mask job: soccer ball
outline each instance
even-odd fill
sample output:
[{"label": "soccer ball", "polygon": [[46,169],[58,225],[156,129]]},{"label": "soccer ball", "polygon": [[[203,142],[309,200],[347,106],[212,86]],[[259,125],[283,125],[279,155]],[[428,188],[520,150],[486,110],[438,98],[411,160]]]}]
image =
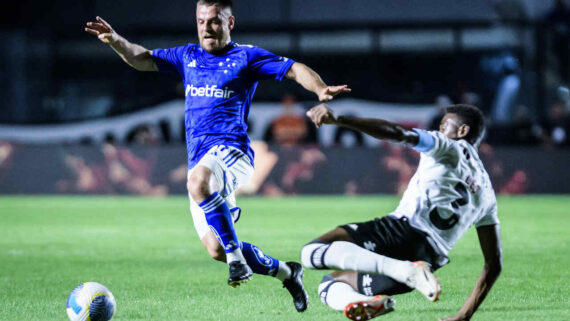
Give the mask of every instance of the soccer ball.
[{"label": "soccer ball", "polygon": [[67,315],[71,321],[106,321],[111,320],[114,314],[116,303],[113,294],[104,286],[95,282],[87,282],[81,284],[74,289],[70,294],[67,301]]}]

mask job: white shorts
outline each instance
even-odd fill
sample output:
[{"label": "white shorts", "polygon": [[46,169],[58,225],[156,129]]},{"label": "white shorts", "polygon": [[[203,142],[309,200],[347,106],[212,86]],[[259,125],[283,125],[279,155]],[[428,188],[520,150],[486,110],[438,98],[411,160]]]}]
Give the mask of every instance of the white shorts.
[{"label": "white shorts", "polygon": [[[188,170],[188,178],[190,177],[195,167],[200,165],[209,168],[213,174],[209,182],[211,192],[217,191],[224,199],[230,209],[234,222],[238,221],[241,210],[236,205],[236,201],[234,192],[249,181],[253,173],[253,167],[248,156],[235,147],[220,145],[216,145],[209,150],[200,160],[193,169]],[[203,211],[189,193],[190,208],[195,228],[201,240],[210,229]]]}]

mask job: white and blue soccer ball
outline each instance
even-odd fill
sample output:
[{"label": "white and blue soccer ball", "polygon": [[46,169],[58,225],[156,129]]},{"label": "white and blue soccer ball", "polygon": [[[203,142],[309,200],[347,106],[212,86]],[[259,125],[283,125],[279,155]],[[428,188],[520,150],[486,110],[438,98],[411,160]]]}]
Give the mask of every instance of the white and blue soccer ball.
[{"label": "white and blue soccer ball", "polygon": [[116,303],[113,294],[104,286],[95,282],[85,282],[76,287],[70,294],[67,301],[67,315],[71,321],[109,321],[114,316]]}]

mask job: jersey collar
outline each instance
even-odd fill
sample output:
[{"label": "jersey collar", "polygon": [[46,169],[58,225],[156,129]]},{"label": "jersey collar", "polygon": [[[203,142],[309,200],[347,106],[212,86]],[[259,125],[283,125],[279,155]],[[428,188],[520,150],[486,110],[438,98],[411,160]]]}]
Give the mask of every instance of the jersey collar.
[{"label": "jersey collar", "polygon": [[200,46],[201,56],[206,59],[214,59],[218,57],[222,56],[226,53],[231,49],[236,47],[237,45],[235,42],[231,41],[224,48],[215,54],[210,53],[206,51]]}]

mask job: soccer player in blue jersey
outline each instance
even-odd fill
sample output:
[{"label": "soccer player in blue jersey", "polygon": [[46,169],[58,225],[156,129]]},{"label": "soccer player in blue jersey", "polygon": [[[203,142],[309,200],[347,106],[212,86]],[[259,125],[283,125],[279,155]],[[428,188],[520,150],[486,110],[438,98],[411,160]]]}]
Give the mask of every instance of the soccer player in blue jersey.
[{"label": "soccer player in blue jersey", "polygon": [[249,180],[253,171],[253,153],[246,131],[250,105],[259,80],[270,78],[281,80],[285,77],[294,80],[317,95],[320,101],[328,101],[338,94],[351,91],[347,86],[327,86],[316,72],[305,65],[254,46],[240,45],[231,41],[230,32],[235,24],[231,0],[198,0],[196,14],[199,43],[166,49],[149,50],[139,45],[131,43],[117,33],[106,21],[97,16],[97,22],[88,22],[85,30],[107,44],[128,64],[140,71],[156,71],[177,73],[181,76],[185,89],[185,121],[188,158],[188,180],[187,185],[194,224],[200,238],[212,258],[229,263],[229,285],[234,287],[251,279],[252,272],[272,276],[281,280],[292,296],[296,309],[301,312],[306,309],[308,297],[302,283],[303,272],[301,265],[295,262],[282,262],[266,254],[253,244],[239,241],[233,223],[239,218],[240,210],[235,203],[234,191]]}]

